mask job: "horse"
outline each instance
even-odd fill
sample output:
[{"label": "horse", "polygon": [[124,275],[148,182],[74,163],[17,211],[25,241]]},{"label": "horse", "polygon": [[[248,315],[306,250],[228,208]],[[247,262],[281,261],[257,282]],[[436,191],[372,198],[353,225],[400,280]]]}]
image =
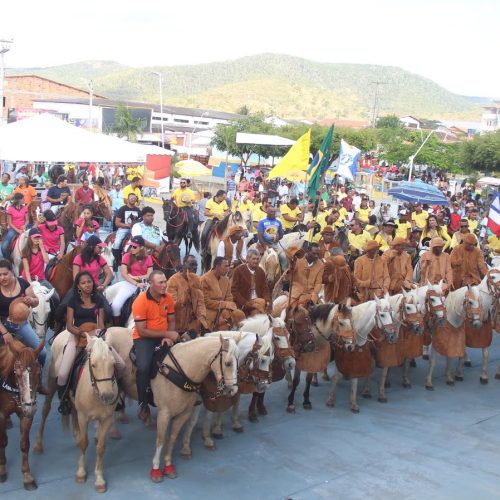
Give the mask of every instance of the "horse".
[{"label": "horse", "polygon": [[447,385],[454,385],[454,380],[451,374],[450,361],[451,357],[463,358],[465,354],[465,327],[464,322],[466,318],[470,318],[473,328],[480,328],[482,324],[482,314],[479,295],[478,291],[469,286],[456,290],[449,293],[445,300],[446,314],[446,320],[444,324],[437,324],[430,321],[430,327],[432,335],[432,348],[426,380],[425,386],[427,390],[433,391],[432,375],[436,364],[437,353],[447,357],[446,364],[446,381]]},{"label": "horse", "polygon": [[51,309],[50,300],[55,292],[54,288],[50,289],[42,285],[39,281],[35,280],[31,282],[31,286],[35,295],[39,300],[38,306],[30,308],[30,315],[28,319],[40,339],[45,339],[47,328],[47,322]]},{"label": "horse", "polygon": [[[150,382],[154,398],[158,411],[156,445],[150,476],[153,482],[162,482],[164,476],[171,478],[177,477],[176,469],[172,462],[173,449],[178,435],[182,427],[189,418],[196,400],[196,391],[211,370],[216,378],[216,390],[212,397],[216,397],[225,394],[232,397],[238,392],[237,371],[237,346],[234,341],[228,339],[224,340],[222,336],[216,337],[200,337],[185,343],[177,344],[169,350],[162,363],[158,375]],[[164,442],[166,431],[171,421],[170,434],[164,459],[165,463],[164,468],[160,470],[160,457]],[[171,370],[186,381],[184,385],[185,389],[181,389],[166,377]]]},{"label": "horse", "polygon": [[24,231],[24,232],[15,237],[11,245],[11,258],[13,265],[13,269],[16,275],[18,275],[21,273],[22,253],[28,241],[29,235],[29,231]]},{"label": "horse", "polygon": [[59,210],[57,216],[58,222],[64,230],[64,235],[66,246],[75,239],[75,225],[74,223],[82,211],[79,210],[79,205],[71,200]]},{"label": "horse", "polygon": [[180,256],[180,248],[174,241],[168,241],[163,243],[162,247],[157,256],[153,253],[152,260],[153,258],[154,269],[163,271],[168,279],[176,273],[181,270],[182,264]]},{"label": "horse", "polygon": [[261,257],[259,265],[264,270],[266,277],[267,284],[270,291],[272,292],[281,275],[282,271],[277,251],[271,247],[267,247]]},{"label": "horse", "polygon": [[[231,228],[235,226],[241,227],[245,234],[247,229],[240,212],[236,211],[227,215],[221,220],[215,223],[207,236],[201,238],[201,256],[202,272],[204,273],[209,271],[212,267],[213,261],[217,254],[217,248],[220,241],[227,237]],[[200,228],[200,234],[203,234],[204,223]]]},{"label": "horse", "polygon": [[94,213],[94,216],[99,217],[107,221],[111,221],[112,213],[112,207],[108,197],[106,196],[105,198],[94,201],[92,205]]},{"label": "horse", "polygon": [[31,224],[35,224],[37,221],[37,216],[40,212],[40,210],[41,200],[37,199],[33,199],[27,206],[28,210],[28,222]]},{"label": "horse", "polygon": [[[392,310],[387,296],[356,305],[350,308],[350,316],[342,318],[344,322],[343,327],[340,322],[336,332],[344,330],[343,334],[336,334],[335,353],[335,368],[332,377],[332,382],[326,405],[332,408],[335,404],[335,390],[341,374],[351,379],[351,412],[359,413],[359,406],[357,402],[357,394],[358,378],[365,378],[370,377],[373,371],[372,355],[369,344],[374,342],[374,334],[378,337],[380,332],[390,343],[394,343],[397,337],[392,316]],[[328,310],[313,322],[315,328],[325,336],[335,329],[334,315],[334,307],[330,304],[331,312],[327,315]]]},{"label": "horse", "polygon": [[53,285],[59,296],[60,300],[62,300],[66,294],[71,288],[73,284],[73,271],[72,267],[74,258],[81,253],[82,247],[80,246],[76,246],[63,256],[63,258],[56,263],[50,272],[50,276],[48,276],[48,281]]},{"label": "horse", "polygon": [[193,218],[191,228],[189,224],[189,218],[186,210],[178,207],[173,200],[163,199],[163,207],[164,219],[166,223],[166,234],[169,241],[174,241],[178,246],[183,240],[186,248],[186,255],[189,254],[193,245],[198,253],[200,247],[200,243],[198,231],[198,217],[197,213],[193,208]]},{"label": "horse", "polygon": [[44,341],[40,342],[39,346],[34,350],[26,346],[18,340],[14,340],[10,343],[0,347],[0,374],[1,378],[0,393],[0,483],[7,481],[6,458],[5,450],[8,443],[8,438],[6,430],[7,420],[12,413],[16,413],[20,420],[20,438],[22,458],[22,468],[24,488],[29,491],[37,489],[37,484],[31,473],[29,462],[29,452],[30,446],[29,435],[36,409],[36,397],[41,375],[41,367],[36,359],[43,348]]}]

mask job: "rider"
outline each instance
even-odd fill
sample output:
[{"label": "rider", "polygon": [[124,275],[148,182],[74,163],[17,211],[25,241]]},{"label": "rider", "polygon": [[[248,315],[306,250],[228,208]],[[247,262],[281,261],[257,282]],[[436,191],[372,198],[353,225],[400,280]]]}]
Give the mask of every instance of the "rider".
[{"label": "rider", "polygon": [[453,272],[453,284],[455,289],[465,286],[472,285],[478,285],[482,279],[488,272],[488,268],[486,265],[483,252],[477,247],[477,237],[473,234],[464,234],[462,243],[452,250],[450,257],[450,261]]},{"label": "rider", "polygon": [[393,219],[390,219],[382,223],[382,230],[375,236],[374,240],[378,242],[380,246],[380,251],[384,252],[389,249],[395,234],[395,230],[397,226]]},{"label": "rider", "polygon": [[160,344],[171,345],[179,339],[179,335],[176,330],[174,301],[171,295],[166,292],[167,280],[163,271],[152,271],[149,277],[149,289],[139,294],[132,306],[132,311],[135,323],[133,334],[136,362],[136,380],[138,395],[138,401],[140,409],[138,417],[143,421],[149,418],[150,412],[148,404],[152,401],[149,385],[151,365],[155,348]]},{"label": "rider", "polygon": [[459,223],[459,228],[453,235],[451,239],[450,246],[452,250],[463,242],[463,238],[466,234],[470,234],[472,232],[469,230],[468,219],[462,218]]},{"label": "rider", "polygon": [[28,221],[28,209],[24,202],[24,196],[20,193],[15,193],[10,206],[6,209],[7,219],[9,229],[3,237],[1,248],[4,258],[10,258],[10,246],[15,237],[23,233],[27,229]]},{"label": "rider", "polygon": [[286,233],[291,232],[296,224],[303,221],[304,217],[299,205],[297,198],[292,198],[288,203],[284,203],[280,205],[280,221],[285,234]]},{"label": "rider", "polygon": [[124,188],[122,192],[123,197],[123,201],[126,205],[130,194],[135,194],[137,206],[142,199],[142,195],[140,185],[140,178],[136,176],[132,178],[132,179],[130,184]]},{"label": "rider", "polygon": [[75,232],[77,243],[80,243],[85,240],[89,238],[87,236],[85,239],[84,235],[89,229],[90,225],[92,229],[91,232],[93,233],[97,232],[100,226],[98,222],[93,217],[94,213],[94,209],[90,204],[84,207],[82,212],[80,216],[75,222]]},{"label": "rider", "polygon": [[421,257],[421,285],[426,285],[428,281],[433,285],[438,284],[442,279],[444,283],[442,288],[443,292],[447,292],[453,283],[453,274],[451,266],[449,254],[443,252],[443,248],[445,245],[444,239],[435,236],[430,243],[430,250],[425,252]]},{"label": "rider", "polygon": [[39,281],[45,280],[45,266],[49,263],[49,258],[43,243],[41,234],[38,228],[32,228],[29,232],[29,237],[27,242],[22,251],[22,271],[21,275],[28,283],[36,279]]},{"label": "rider", "polygon": [[335,241],[335,232],[332,226],[325,226],[321,233],[321,239],[319,240],[320,256],[321,259],[324,259],[329,256],[331,249],[339,246],[338,241]]},{"label": "rider", "polygon": [[159,226],[153,224],[154,220],[155,210],[149,206],[143,208],[141,213],[142,217],[142,221],[135,223],[132,227],[131,232],[131,236],[141,236],[145,241],[145,245],[149,253],[161,251],[162,245],[161,231]]},{"label": "rider", "polygon": [[42,237],[43,244],[50,258],[56,257],[58,261],[61,260],[64,254],[65,245],[64,230],[59,224],[53,212],[50,209],[43,212],[43,215],[39,222],[38,228]]},{"label": "rider", "polygon": [[[278,251],[278,242],[283,236],[283,228],[281,222],[275,218],[277,210],[274,206],[268,206],[267,211],[267,217],[261,220],[260,221],[257,226],[257,231],[258,241],[262,249],[262,254],[266,247],[270,247]],[[288,264],[286,257],[283,252],[278,252],[278,254],[282,270],[286,269]]]},{"label": "rider", "polygon": [[227,204],[226,198],[226,194],[224,190],[218,190],[216,194],[213,198],[208,200],[205,206],[205,215],[207,218],[203,231],[202,240],[206,241],[211,229],[216,221],[220,220],[230,213],[230,210]]},{"label": "rider", "polygon": [[219,242],[217,250],[217,257],[223,257],[229,261],[231,269],[245,261],[247,256],[247,246],[245,241],[243,238],[245,230],[239,226],[232,226],[228,232],[228,236]]},{"label": "rider", "polygon": [[123,255],[120,269],[123,280],[119,281],[108,288],[108,297],[113,297],[111,304],[113,315],[113,324],[118,327],[122,308],[128,298],[132,296],[136,291],[144,288],[145,282],[153,270],[153,262],[150,256],[146,253],[145,242],[143,236],[135,236],[131,239],[129,251]]},{"label": "rider", "polygon": [[58,211],[64,206],[71,200],[71,193],[70,189],[67,185],[67,176],[62,175],[57,178],[57,182],[56,186],[52,186],[49,190],[47,194],[47,201],[51,203],[51,210],[57,215]]},{"label": "rider", "polygon": [[188,236],[190,236],[190,234],[193,229],[193,204],[195,200],[195,194],[188,186],[188,179],[184,178],[181,178],[180,183],[180,187],[173,191],[171,196],[174,201],[176,206],[184,211],[187,215],[189,231]]},{"label": "rider", "polygon": [[[16,299],[21,297],[23,302],[30,307],[36,307],[39,302],[30,285],[27,281],[20,277],[16,278],[13,272],[12,265],[7,259],[0,259],[0,334],[5,344],[9,344],[13,338],[17,338],[30,348],[35,349],[40,343],[40,339],[27,320],[20,324],[13,322],[9,320],[9,305]],[[41,351],[38,358],[39,362],[43,367],[47,354],[47,349],[44,347]]]},{"label": "rider", "polygon": [[413,284],[413,269],[411,263],[411,257],[409,253],[404,250],[408,242],[407,242],[406,238],[397,237],[391,242],[391,249],[387,250],[382,256],[382,259],[386,261],[390,278],[390,282],[388,290],[391,295],[400,294],[402,288],[408,290],[412,288]]},{"label": "rider", "polygon": [[[70,373],[77,354],[77,347],[82,336],[89,335],[96,335],[98,331],[103,330],[105,321],[104,302],[95,285],[92,275],[87,271],[82,271],[76,275],[70,300],[67,305],[67,319],[66,323],[67,329],[71,334],[64,349],[61,362],[57,376],[57,388],[60,401],[60,412],[64,415],[70,414],[71,408],[64,404],[69,392],[65,390]],[[125,367],[125,363],[119,354],[111,347],[111,351],[115,360],[115,366],[119,376]],[[90,331],[80,328],[86,323],[95,324],[95,329]]]},{"label": "rider", "polygon": [[324,294],[324,300],[327,302],[332,302],[336,304],[346,304],[347,300],[352,295],[352,274],[342,251],[341,247],[333,247],[325,257],[325,265],[323,274]]},{"label": "rider", "polygon": [[112,249],[114,260],[114,268],[116,272],[121,261],[121,251],[122,245],[125,239],[129,234],[132,226],[139,218],[141,213],[140,209],[136,206],[137,202],[137,195],[131,192],[127,197],[126,204],[117,211],[115,217],[115,224],[117,228],[115,239]]},{"label": "rider", "polygon": [[83,181],[82,186],[75,191],[75,202],[82,205],[88,205],[94,203],[94,192],[89,186],[89,181],[87,177]]}]

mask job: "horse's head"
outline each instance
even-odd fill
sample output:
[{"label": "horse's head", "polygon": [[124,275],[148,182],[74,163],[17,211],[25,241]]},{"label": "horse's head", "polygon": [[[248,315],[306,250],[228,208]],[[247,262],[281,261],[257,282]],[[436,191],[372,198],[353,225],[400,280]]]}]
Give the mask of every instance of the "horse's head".
[{"label": "horse's head", "polygon": [[335,343],[336,347],[352,353],[356,347],[356,333],[353,322],[351,309],[347,305],[339,304],[334,314],[332,325],[335,336]]},{"label": "horse's head", "polygon": [[419,306],[418,297],[414,290],[407,292],[403,289],[403,297],[400,303],[399,314],[401,323],[409,327],[412,332],[417,335],[423,334],[424,330],[424,310]]},{"label": "horse's head", "polygon": [[432,321],[436,323],[440,327],[444,326],[446,322],[447,317],[446,315],[445,298],[444,294],[440,285],[429,285],[426,292],[425,301],[425,305],[426,311],[431,317]]},{"label": "horse's head", "polygon": [[381,298],[375,297],[376,308],[375,311],[375,319],[376,325],[381,331],[387,341],[391,344],[397,342],[398,334],[393,320],[392,309],[389,302],[387,294],[385,297]]},{"label": "horse's head", "polygon": [[87,348],[88,362],[90,381],[94,389],[95,394],[104,405],[110,405],[116,402],[118,395],[118,389],[114,365],[115,361],[111,351],[111,347],[100,337],[89,336],[87,333]]},{"label": "horse's head", "polygon": [[34,350],[28,347],[18,347],[12,342],[8,344],[9,349],[14,357],[13,367],[12,371],[14,376],[15,384],[19,391],[18,403],[21,409],[23,416],[27,418],[33,418],[36,411],[36,397],[41,375],[41,367],[37,360],[37,358],[46,343],[42,340],[37,348]]},{"label": "horse's head", "polygon": [[282,361],[283,367],[287,373],[291,373],[295,368],[296,363],[295,360],[295,354],[291,345],[290,338],[290,334],[286,327],[285,321],[284,321],[286,314],[286,310],[283,310],[280,317],[274,318],[271,319],[271,324],[273,339],[274,354],[276,358]]},{"label": "horse's head", "polygon": [[[309,311],[301,305],[297,305],[290,311],[289,324],[289,329],[293,339],[294,348],[299,352],[312,352],[315,348],[315,335],[313,331],[313,325],[310,318]],[[319,331],[316,327],[316,331],[319,332]]]},{"label": "horse's head", "polygon": [[488,271],[486,276],[487,286],[489,293],[496,299],[500,298],[500,268],[493,268]]},{"label": "horse's head", "polygon": [[112,242],[105,242],[107,246],[103,247],[101,254],[102,256],[105,260],[108,266],[112,269],[114,262],[114,256],[112,250]]},{"label": "horse's head", "polygon": [[94,211],[96,216],[99,216],[103,218],[108,221],[112,220],[111,219],[112,213],[112,208],[107,198],[104,198],[94,203],[95,210]]},{"label": "horse's head", "polygon": [[176,272],[180,271],[182,267],[182,263],[180,255],[180,248],[175,242],[171,241],[167,241],[165,244],[158,257],[158,261],[160,266],[165,272],[172,271]]},{"label": "horse's head", "polygon": [[50,289],[40,284],[40,282],[34,279],[31,283],[32,290],[39,301],[37,306],[32,308],[30,312],[30,321],[35,331],[40,338],[44,338],[46,333],[47,325],[47,320],[51,310],[50,305],[50,300],[55,292],[54,288]]},{"label": "horse's head", "polygon": [[224,339],[222,335],[220,335],[220,347],[217,353],[211,362],[210,367],[217,381],[217,395],[221,395],[224,394],[231,397],[237,394],[238,390],[238,365],[237,358],[238,348],[236,343],[231,339]]},{"label": "horse's head", "polygon": [[483,314],[480,298],[479,292],[470,286],[468,286],[465,294],[464,301],[465,318],[470,322],[473,328],[480,328],[482,325],[482,312]]}]

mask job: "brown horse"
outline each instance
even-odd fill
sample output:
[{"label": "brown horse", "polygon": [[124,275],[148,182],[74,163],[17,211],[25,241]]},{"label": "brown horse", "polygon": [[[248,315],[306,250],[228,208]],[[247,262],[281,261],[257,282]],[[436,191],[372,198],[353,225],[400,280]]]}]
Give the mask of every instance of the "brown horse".
[{"label": "brown horse", "polygon": [[179,246],[174,241],[170,241],[163,244],[161,249],[158,255],[154,254],[152,255],[155,270],[159,270],[163,271],[168,279],[181,269],[182,265]]},{"label": "brown horse", "polygon": [[37,220],[37,209],[40,210],[40,206],[41,202],[39,199],[34,199],[28,204],[28,208],[29,224],[33,224],[38,221]]},{"label": "brown horse", "polygon": [[56,290],[61,300],[62,300],[73,284],[73,272],[72,267],[74,258],[81,252],[82,248],[81,246],[75,246],[70,252],[66,253],[60,261],[53,268],[49,281]]},{"label": "brown horse", "polygon": [[13,340],[9,345],[0,347],[1,384],[0,389],[0,483],[5,482],[7,478],[5,449],[8,443],[6,429],[8,417],[14,413],[19,417],[20,423],[23,483],[26,490],[37,490],[37,484],[31,473],[28,459],[30,446],[29,435],[36,409],[36,396],[41,374],[41,367],[36,359],[43,348],[44,341],[34,350],[26,346],[17,340]]},{"label": "brown horse", "polygon": [[68,201],[68,202],[64,207],[59,210],[57,217],[59,223],[64,230],[64,234],[66,245],[67,246],[69,242],[75,240],[75,227],[74,223],[80,214],[79,205],[72,201]]}]

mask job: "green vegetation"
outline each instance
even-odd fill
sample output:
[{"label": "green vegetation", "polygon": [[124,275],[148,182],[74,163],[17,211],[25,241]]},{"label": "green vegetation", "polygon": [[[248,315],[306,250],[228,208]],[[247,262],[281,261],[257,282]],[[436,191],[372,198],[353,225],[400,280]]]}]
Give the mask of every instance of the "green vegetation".
[{"label": "green vegetation", "polygon": [[145,121],[142,119],[134,119],[130,109],[123,105],[118,105],[116,109],[116,120],[115,124],[111,130],[111,132],[116,133],[119,137],[123,137],[132,142],[137,142],[137,135],[141,133],[145,126]]},{"label": "green vegetation", "polygon": [[379,86],[379,115],[396,114],[411,114],[421,118],[448,118],[479,119],[481,108],[469,99],[451,93],[430,80],[396,67],[348,64],[325,64],[291,56],[274,54],[261,54],[230,61],[188,66],[132,68],[105,61],[92,61],[41,69],[10,70],[9,74],[29,73],[35,74],[83,88],[89,79],[93,80],[96,94],[118,99],[158,102],[158,81],[150,77],[150,71],[160,71],[164,77],[165,104],[177,105],[234,112],[243,108],[258,113],[273,114],[286,118],[306,118],[310,119],[337,118],[367,119],[373,103],[375,87],[372,82],[381,81],[387,84]]}]

